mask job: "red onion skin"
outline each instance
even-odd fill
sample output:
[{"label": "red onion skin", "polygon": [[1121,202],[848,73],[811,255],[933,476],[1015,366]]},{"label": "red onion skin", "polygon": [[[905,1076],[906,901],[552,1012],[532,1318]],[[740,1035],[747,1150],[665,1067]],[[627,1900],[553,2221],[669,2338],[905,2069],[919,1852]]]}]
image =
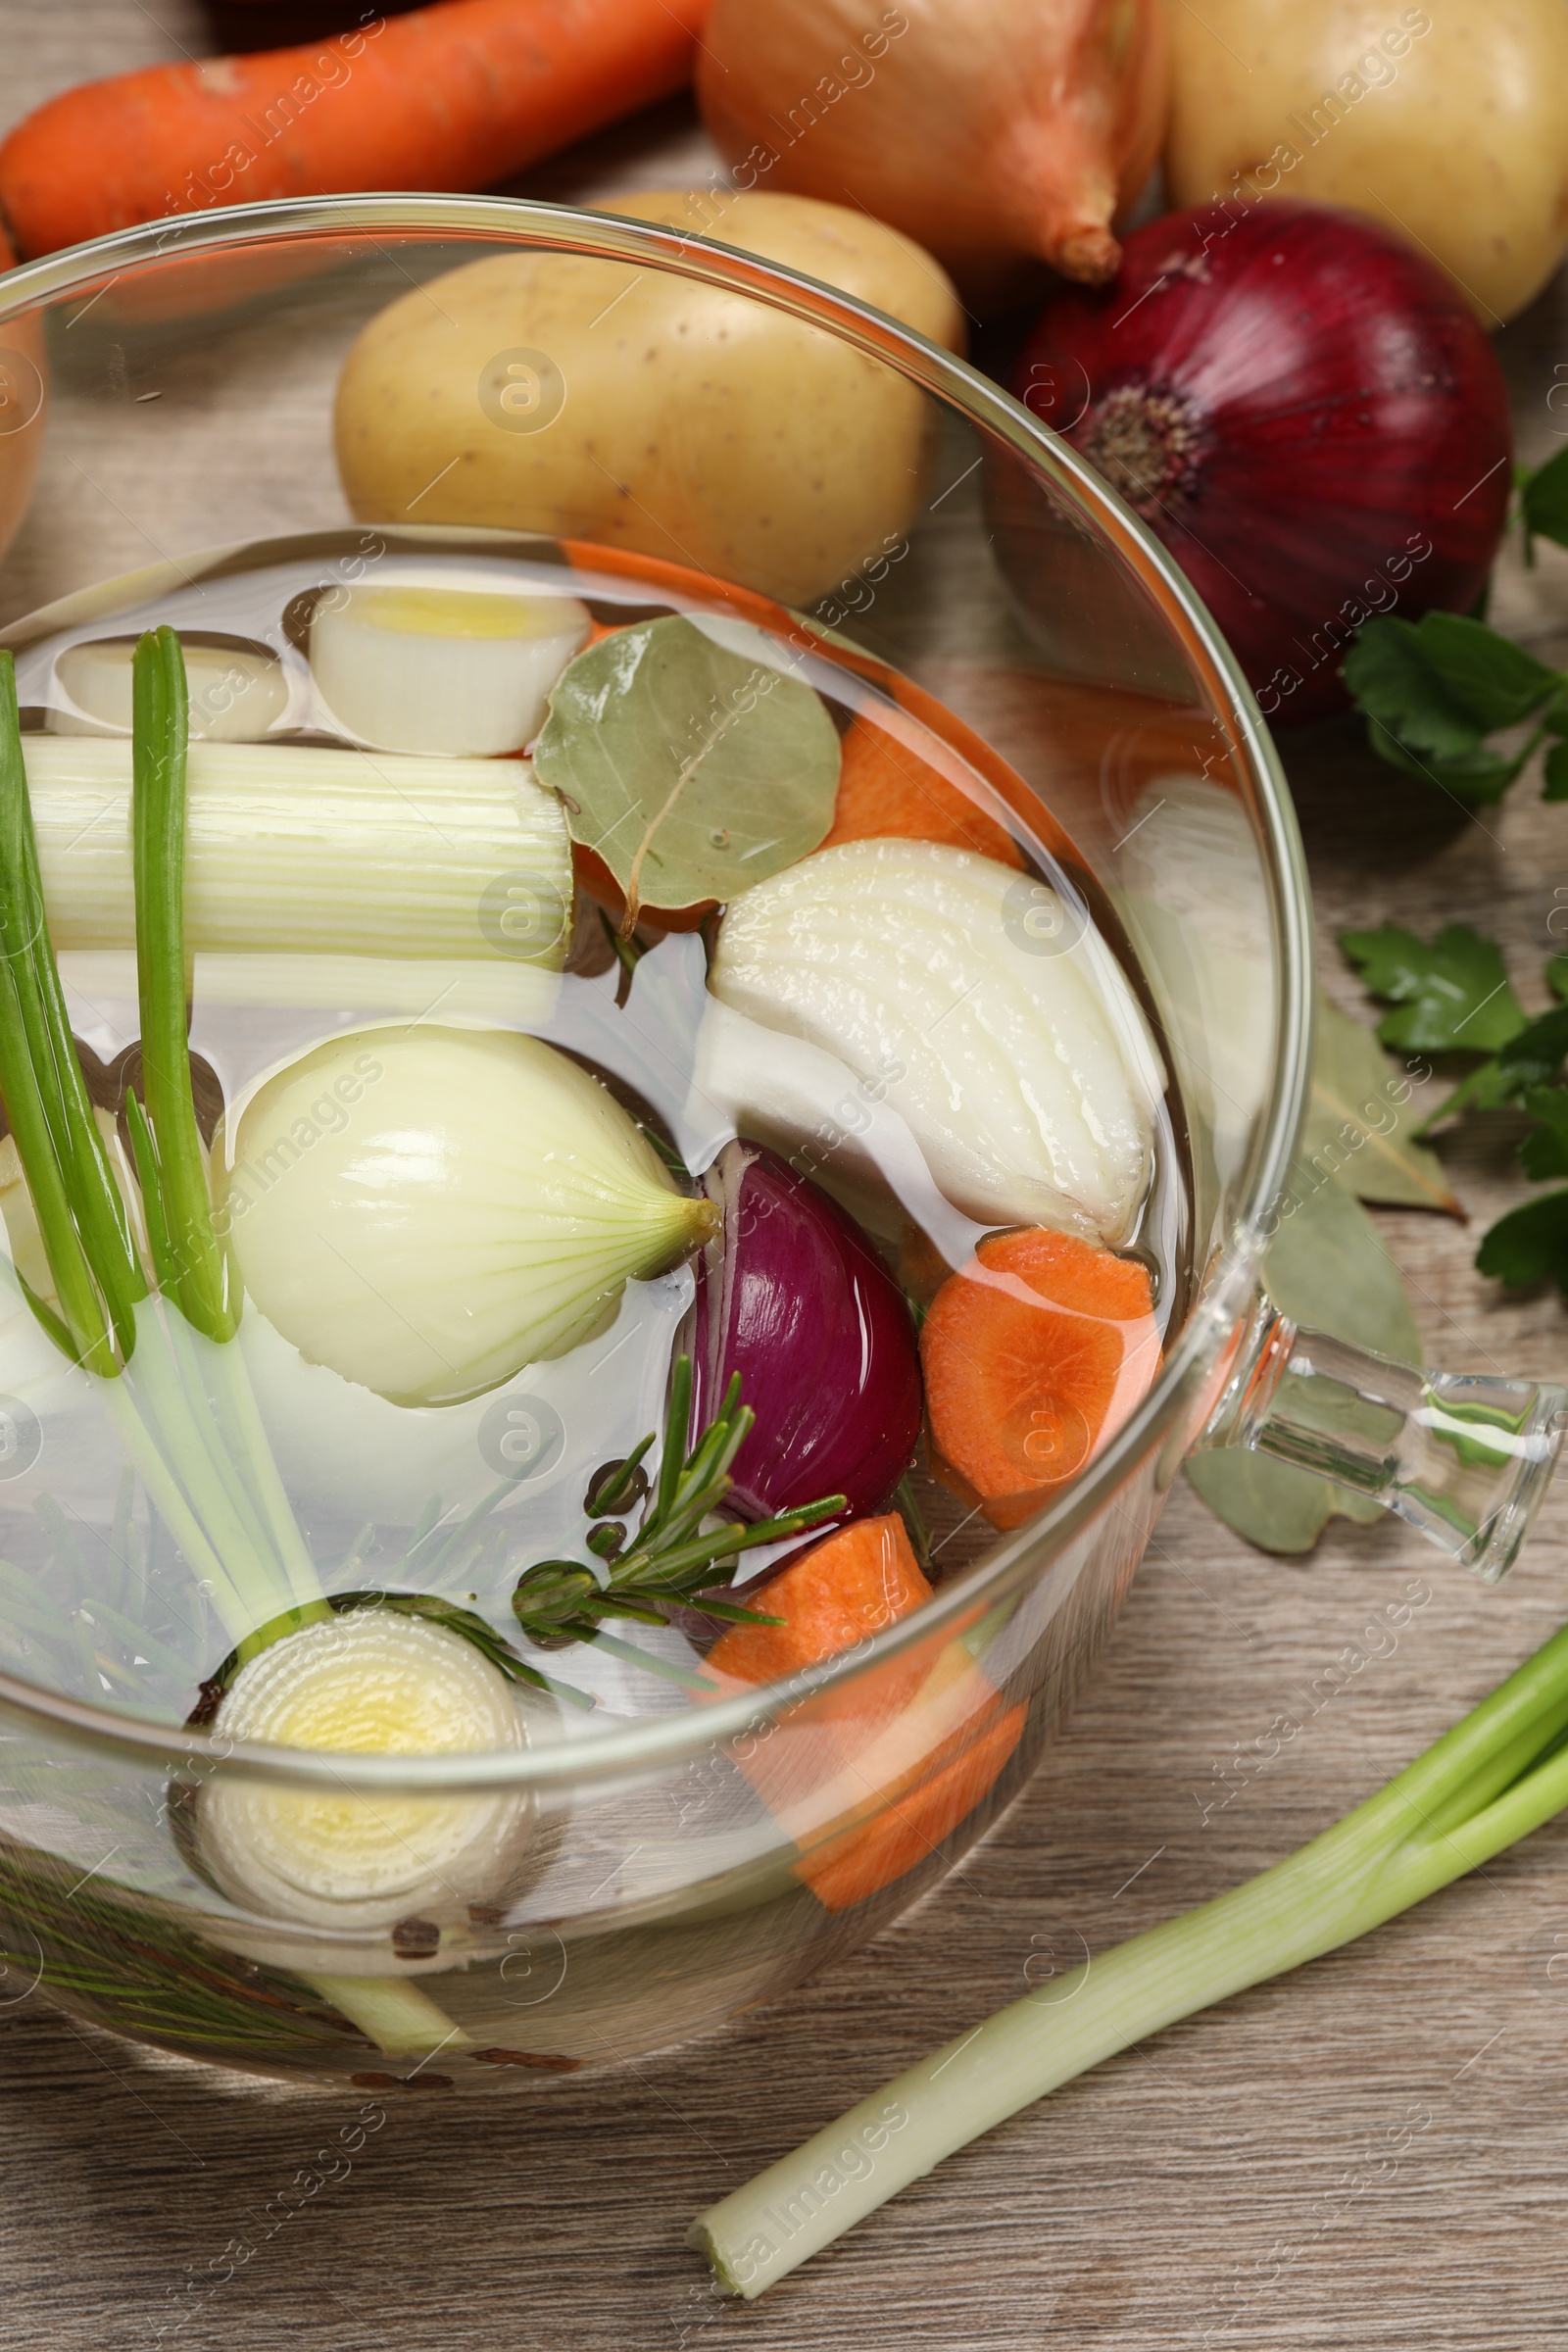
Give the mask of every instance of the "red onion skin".
[{"label": "red onion skin", "polygon": [[[1274,200],[1239,217],[1220,203],[1161,218],[1125,239],[1119,277],[1103,292],[1067,291],[1046,309],[1011,378],[1015,395],[1096,463],[1172,551],[1227,637],[1271,722],[1312,718],[1348,703],[1338,668],[1355,628],[1374,612],[1468,611],[1486,581],[1503,530],[1511,491],[1511,429],[1505,382],[1494,351],[1472,314],[1432,262],[1375,224],[1341,209]],[[1140,430],[1150,401],[1170,403],[1165,432]]]},{"label": "red onion skin", "polygon": [[880,1509],[912,1460],[921,1424],[922,1389],[912,1321],[902,1293],[874,1248],[844,1210],[766,1148],[741,1142],[726,1147],[706,1184],[724,1208],[723,1232],[697,1261],[692,1429],[698,1433],[716,1410],[732,1373],[741,1373],[743,1401],[757,1414],[756,1426],[736,1456],[726,1507],[755,1520],[842,1492],[850,1519]]}]

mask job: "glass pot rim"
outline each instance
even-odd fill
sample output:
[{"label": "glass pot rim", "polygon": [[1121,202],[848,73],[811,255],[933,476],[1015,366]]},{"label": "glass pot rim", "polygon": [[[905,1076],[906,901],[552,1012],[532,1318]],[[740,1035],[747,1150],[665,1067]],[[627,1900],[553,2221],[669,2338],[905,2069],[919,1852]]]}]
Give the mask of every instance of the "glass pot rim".
[{"label": "glass pot rim", "polygon": [[894,368],[924,393],[993,436],[1086,517],[1152,597],[1227,729],[1252,788],[1276,965],[1275,1026],[1268,1084],[1232,1231],[1207,1271],[1203,1292],[1146,1396],[1093,1465],[1043,1512],[913,1613],[858,1644],[848,1667],[842,1654],[776,1684],[692,1711],[505,1753],[395,1756],[273,1747],[143,1721],[0,1674],[0,1715],[78,1744],[188,1774],[240,1769],[270,1781],[385,1792],[582,1786],[676,1765],[740,1736],[840,1680],[860,1676],[941,1632],[958,1633],[1023,1585],[1087,1523],[1114,1504],[1115,1492],[1144,1457],[1162,1452],[1168,1477],[1201,1423],[1213,1364],[1249,1310],[1271,1211],[1287,1179],[1309,1081],[1312,1027],[1312,924],[1303,851],[1285,776],[1255,700],[1218,627],[1166,548],[1069,444],[973,367],[869,305],[824,283],[708,237],[604,212],[528,200],[382,193],[310,197],[225,208],[118,231],[0,274],[0,322],[76,293],[104,292],[115,278],[170,262],[282,242],[397,235],[569,249],[590,258],[639,262],[768,304]]}]

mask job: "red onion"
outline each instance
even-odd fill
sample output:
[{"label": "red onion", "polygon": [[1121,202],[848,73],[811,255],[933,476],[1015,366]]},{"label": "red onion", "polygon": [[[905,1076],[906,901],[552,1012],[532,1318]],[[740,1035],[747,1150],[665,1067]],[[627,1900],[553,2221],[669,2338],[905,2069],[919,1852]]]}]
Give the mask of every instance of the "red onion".
[{"label": "red onion", "polygon": [[835,1493],[845,1494],[851,1518],[882,1506],[913,1457],[921,1420],[922,1395],[915,1337],[904,1297],[873,1247],[846,1212],[770,1151],[749,1142],[728,1144],[704,1182],[724,1212],[721,1232],[698,1260],[692,1429],[706,1427],[735,1371],[758,1423],[736,1457],[726,1507],[759,1519]]},{"label": "red onion", "polygon": [[1051,303],[1021,355],[1012,382],[1019,399],[1070,438],[1172,550],[1230,641],[1267,716],[1304,719],[1346,704],[1338,666],[1355,628],[1375,611],[1468,610],[1486,580],[1504,525],[1511,486],[1509,404],[1499,364],[1471,312],[1433,263],[1376,225],[1340,209],[1274,200],[1238,217],[1220,203],[1157,220],[1125,240],[1120,275],[1103,293],[1067,292]]}]

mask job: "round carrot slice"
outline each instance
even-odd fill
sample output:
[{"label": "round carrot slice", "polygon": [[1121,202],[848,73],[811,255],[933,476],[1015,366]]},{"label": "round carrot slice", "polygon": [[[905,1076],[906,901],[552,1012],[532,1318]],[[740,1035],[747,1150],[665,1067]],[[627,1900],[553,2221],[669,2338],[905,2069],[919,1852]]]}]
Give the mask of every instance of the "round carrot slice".
[{"label": "round carrot slice", "polygon": [[1153,1378],[1160,1351],[1147,1268],[1074,1236],[1041,1228],[991,1238],[939,1291],[922,1327],[920,1348],[931,1432],[936,1449],[999,1526],[1014,1526],[1051,1491],[1079,1472],[1128,1416]]}]

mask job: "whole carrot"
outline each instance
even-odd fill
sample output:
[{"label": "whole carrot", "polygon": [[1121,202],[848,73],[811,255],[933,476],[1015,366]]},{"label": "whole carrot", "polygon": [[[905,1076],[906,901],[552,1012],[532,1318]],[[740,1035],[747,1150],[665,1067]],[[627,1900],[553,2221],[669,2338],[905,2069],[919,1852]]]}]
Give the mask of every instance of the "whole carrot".
[{"label": "whole carrot", "polygon": [[463,191],[489,186],[575,139],[684,85],[709,0],[446,0],[389,21],[368,11],[359,27],[316,42],[250,55],[146,69],[69,89],[26,118],[0,146],[0,210],[23,256],[32,257],[130,224],[204,208],[305,194],[391,188]]}]

